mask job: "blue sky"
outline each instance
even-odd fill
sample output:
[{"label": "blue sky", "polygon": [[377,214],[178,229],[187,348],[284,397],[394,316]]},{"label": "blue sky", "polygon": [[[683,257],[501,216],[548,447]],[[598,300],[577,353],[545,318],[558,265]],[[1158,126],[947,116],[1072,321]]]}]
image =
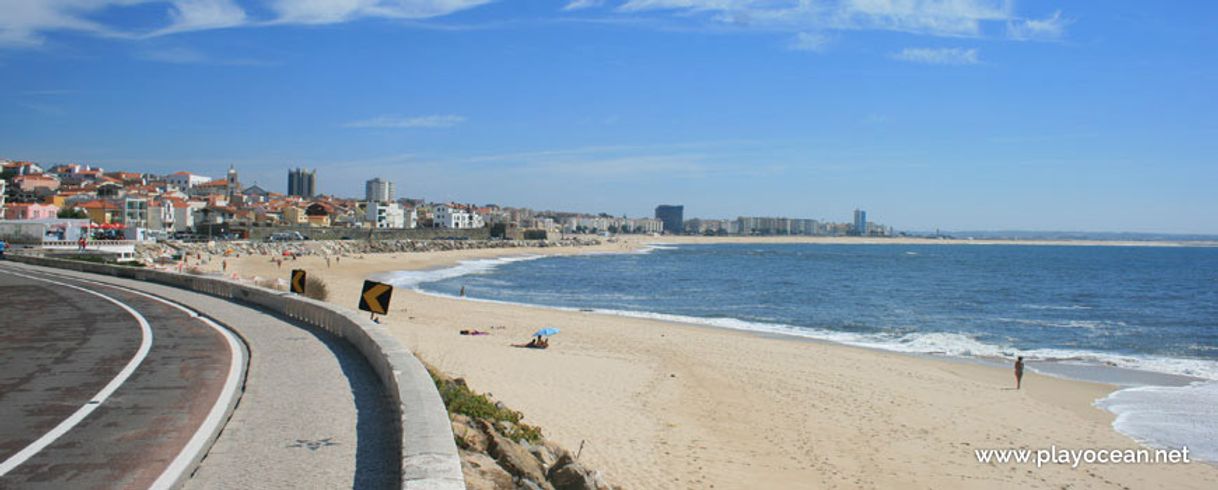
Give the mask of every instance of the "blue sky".
[{"label": "blue sky", "polygon": [[855,206],[867,209],[873,220],[905,229],[1015,229],[1218,233],[1218,31],[1213,3],[923,0],[527,0],[177,0],[0,0],[0,158],[93,163],[109,168],[161,172],[189,170],[217,176],[234,163],[245,181],[283,192],[288,167],[317,168],[321,192],[361,196],[364,181],[376,175],[392,179],[404,196],[641,216],[660,203],[684,203],[689,216],[775,215],[848,221]]}]

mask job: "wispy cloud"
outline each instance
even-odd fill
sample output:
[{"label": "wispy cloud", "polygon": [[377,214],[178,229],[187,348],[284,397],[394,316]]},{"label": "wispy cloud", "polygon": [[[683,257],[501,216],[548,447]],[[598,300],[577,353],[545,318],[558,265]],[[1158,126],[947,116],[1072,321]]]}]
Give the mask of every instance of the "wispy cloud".
[{"label": "wispy cloud", "polygon": [[353,128],[394,128],[399,129],[422,128],[449,128],[464,123],[467,118],[457,115],[429,115],[425,116],[412,116],[408,117],[398,116],[381,116],[368,119],[345,123],[342,127]]},{"label": "wispy cloud", "polygon": [[967,65],[976,64],[980,62],[977,48],[906,48],[892,55],[893,58],[898,60],[917,63],[945,65]]},{"label": "wispy cloud", "polygon": [[[265,8],[246,10],[235,0],[0,0],[0,47],[34,47],[44,44],[46,33],[58,31],[86,32],[101,36],[138,39],[156,37],[183,32],[213,29],[290,24],[327,24],[345,22],[363,18],[426,19],[443,16],[489,3],[494,0],[267,0]],[[122,15],[123,10],[137,6],[149,10],[161,7],[162,17],[159,27],[142,30],[127,30],[94,20],[102,14]]]},{"label": "wispy cloud", "polygon": [[493,0],[360,0],[326,1],[274,0],[270,6],[277,14],[277,21],[287,23],[320,24],[344,22],[358,18],[373,17],[408,19],[422,19],[443,16],[489,3]]},{"label": "wispy cloud", "polygon": [[[1049,40],[1062,38],[1068,23],[1059,11],[1048,18],[1036,19],[1015,13],[1013,0],[569,0],[555,7],[555,13],[580,11],[579,15],[553,17],[674,29],[761,30],[794,34],[793,49],[814,51],[823,48],[827,35],[837,31],[881,30],[944,37],[1003,37],[1014,40]],[[138,39],[158,37],[183,32],[242,27],[333,24],[368,18],[398,19],[404,26],[448,28],[447,24],[423,22],[483,6],[496,0],[262,0],[256,8],[244,0],[0,0],[0,47],[29,47],[43,45],[47,33],[58,31],[88,32],[99,36]],[[136,30],[96,19],[120,18],[125,10],[138,6],[143,11],[161,12],[160,22],[153,27]]]},{"label": "wispy cloud", "polygon": [[591,8],[601,6],[604,2],[604,0],[572,0],[563,7],[563,10],[568,11],[578,10]]},{"label": "wispy cloud", "polygon": [[986,24],[1004,22],[1015,18],[1010,2],[1005,0],[830,0],[824,2],[748,0],[628,0],[620,4],[617,10],[624,13],[664,12],[681,11],[694,15],[700,15],[713,22],[758,28],[804,31],[811,30],[885,30],[939,36],[982,36]]},{"label": "wispy cloud", "polygon": [[1069,21],[1063,18],[1060,11],[1056,11],[1052,16],[1044,19],[1026,19],[1009,21],[1007,25],[1007,32],[1010,39],[1040,41],[1051,41],[1060,39],[1063,35],[1065,28]]},{"label": "wispy cloud", "polygon": [[819,33],[798,32],[788,44],[788,49],[797,51],[816,52],[823,52],[827,47],[830,41],[829,36]]},{"label": "wispy cloud", "polygon": [[245,11],[232,0],[172,0],[168,13],[171,24],[148,35],[155,36],[188,31],[234,27],[246,24],[249,20]]}]

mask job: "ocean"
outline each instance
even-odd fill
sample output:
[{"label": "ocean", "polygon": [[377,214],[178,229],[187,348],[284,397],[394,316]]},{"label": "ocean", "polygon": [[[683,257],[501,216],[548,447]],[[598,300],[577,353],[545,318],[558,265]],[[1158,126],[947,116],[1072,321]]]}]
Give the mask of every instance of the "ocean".
[{"label": "ocean", "polygon": [[470,261],[446,270],[391,273],[390,282],[435,294],[457,295],[463,286],[470,299],[531,304],[686,322],[767,333],[778,333],[893,351],[1006,361],[1020,354],[1030,359],[1030,368],[1053,374],[1052,365],[1080,365],[1129,369],[1177,376],[1177,383],[1149,383],[1134,375],[1114,378],[1126,388],[1096,403],[1117,414],[1115,428],[1145,443],[1166,448],[1187,445],[1197,458],[1218,462],[1218,284],[1218,248],[1180,247],[1109,247],[974,245],[719,244],[670,246],[657,245],[638,253]]}]

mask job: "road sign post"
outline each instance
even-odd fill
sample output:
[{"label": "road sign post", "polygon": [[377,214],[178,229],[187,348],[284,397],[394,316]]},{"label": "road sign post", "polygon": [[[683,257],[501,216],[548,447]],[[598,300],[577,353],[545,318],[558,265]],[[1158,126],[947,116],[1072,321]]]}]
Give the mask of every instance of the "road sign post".
[{"label": "road sign post", "polygon": [[376,314],[384,315],[388,312],[393,289],[390,285],[373,281],[366,280],[363,286],[359,302],[359,310],[368,311],[373,314],[373,320]]},{"label": "road sign post", "polygon": [[291,292],[302,295],[305,294],[306,288],[306,271],[297,269],[298,270],[292,270],[290,282],[290,288]]}]

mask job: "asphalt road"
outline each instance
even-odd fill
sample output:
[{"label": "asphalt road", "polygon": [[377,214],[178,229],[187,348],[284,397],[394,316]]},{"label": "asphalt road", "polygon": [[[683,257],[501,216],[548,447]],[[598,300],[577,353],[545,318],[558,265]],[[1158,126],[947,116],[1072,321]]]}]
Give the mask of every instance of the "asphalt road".
[{"label": "asphalt road", "polygon": [[130,291],[73,278],[0,266],[0,488],[147,488],[166,481],[163,475],[190,469],[181,465],[182,455],[198,445],[200,429],[210,422],[226,389],[231,389],[241,372],[232,368],[245,358],[239,345],[236,350],[223,332],[175,306]]}]

